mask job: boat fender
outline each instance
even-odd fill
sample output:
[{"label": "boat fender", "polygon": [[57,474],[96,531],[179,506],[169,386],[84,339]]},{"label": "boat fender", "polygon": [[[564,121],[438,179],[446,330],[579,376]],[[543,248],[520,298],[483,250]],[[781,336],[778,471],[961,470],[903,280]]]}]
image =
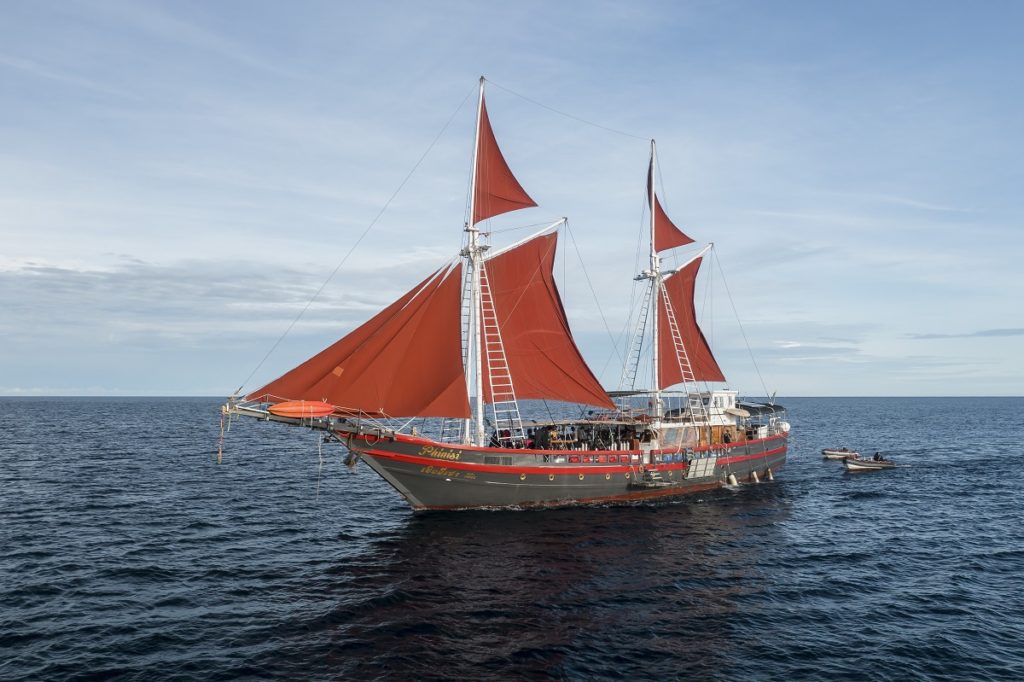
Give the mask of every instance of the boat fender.
[{"label": "boat fender", "polygon": [[774,478],[772,470],[769,467],[766,471],[765,477],[767,481],[774,481]]},{"label": "boat fender", "polygon": [[756,471],[752,471],[751,474],[751,479],[753,483],[759,483],[760,481],[758,475]]},{"label": "boat fender", "polygon": [[727,478],[727,480],[728,484],[734,486],[738,485],[738,482],[736,477],[735,474],[729,474]]}]

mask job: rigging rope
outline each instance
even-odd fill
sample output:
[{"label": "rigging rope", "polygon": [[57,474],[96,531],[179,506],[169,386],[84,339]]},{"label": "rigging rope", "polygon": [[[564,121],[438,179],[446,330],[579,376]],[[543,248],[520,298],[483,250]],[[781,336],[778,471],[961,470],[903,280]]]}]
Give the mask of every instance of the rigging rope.
[{"label": "rigging rope", "polygon": [[[619,350],[618,342],[610,328],[591,280],[574,235],[569,225],[569,221],[567,219],[564,224],[575,252],[580,263],[581,268],[591,293],[593,297],[603,324],[611,342],[615,354],[621,362],[622,356]],[[565,275],[563,270],[563,282],[565,280]],[[565,268],[563,259],[563,269]]]},{"label": "rigging rope", "polygon": [[222,410],[220,421],[220,435],[217,454],[217,463],[221,464],[222,460],[222,456],[224,443],[225,433],[225,423],[224,414]]},{"label": "rigging rope", "polygon": [[463,99],[438,133],[365,229],[355,241],[347,252],[265,355],[237,389],[236,395],[241,393],[243,387],[247,384],[294,327],[353,253],[374,226],[380,219],[446,131],[476,89],[475,86]]},{"label": "rigging rope", "polygon": [[[642,299],[643,294],[639,293],[640,286],[639,281],[635,276],[631,288],[629,313],[626,318],[621,336],[631,338],[630,330],[638,328],[643,315],[638,304]],[[634,272],[640,272],[645,268],[640,264],[644,254],[645,224],[645,218],[648,208],[648,200],[644,190],[639,221],[639,225],[634,262]],[[650,349],[643,347],[643,337],[641,337],[637,357],[637,367]],[[634,373],[633,383],[630,387],[618,386],[623,390],[631,390],[635,388],[636,378]],[[632,345],[625,351],[631,355],[626,358],[626,362],[632,362]],[[632,314],[633,310],[637,310],[637,318],[634,325]],[[605,366],[611,361],[610,356]]]},{"label": "rigging rope", "polygon": [[713,254],[721,276],[723,284],[742,335],[754,368],[766,397],[769,395],[764,381],[749,343],[747,336],[730,291],[720,259],[717,253],[717,249],[712,249],[711,253]]},{"label": "rigging rope", "polygon": [[318,475],[316,489],[316,499],[318,502],[320,484],[321,474],[324,461],[322,453],[322,445],[325,440],[318,435],[318,459],[319,457]]},{"label": "rigging rope", "polygon": [[572,120],[600,129],[616,134],[635,139],[644,140],[648,140],[651,138],[636,135],[611,128],[579,117],[554,108],[539,102],[488,79],[486,79],[488,83],[496,87],[535,105]]}]

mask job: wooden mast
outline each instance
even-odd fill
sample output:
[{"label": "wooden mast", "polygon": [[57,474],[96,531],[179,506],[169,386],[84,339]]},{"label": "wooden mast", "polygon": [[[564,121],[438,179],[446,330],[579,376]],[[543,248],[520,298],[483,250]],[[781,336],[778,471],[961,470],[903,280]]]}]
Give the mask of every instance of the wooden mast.
[{"label": "wooden mast", "polygon": [[468,245],[463,254],[468,260],[470,276],[470,298],[469,327],[466,342],[468,346],[467,357],[472,368],[466,367],[467,392],[470,392],[474,382],[476,393],[473,397],[472,416],[466,422],[465,436],[470,444],[482,445],[484,441],[484,417],[483,374],[481,344],[482,325],[481,314],[481,286],[480,269],[482,265],[482,250],[479,243],[479,232],[474,223],[475,213],[476,189],[478,181],[478,171],[485,78],[481,76],[479,82],[479,89],[475,139],[474,143],[473,166],[470,194],[469,216],[465,229],[468,234]]},{"label": "wooden mast", "polygon": [[659,421],[663,412],[661,402],[659,361],[659,326],[658,305],[659,299],[662,294],[661,287],[660,258],[655,248],[656,232],[656,199],[655,188],[656,166],[656,150],[655,141],[651,139],[651,158],[649,187],[650,229],[650,274],[653,290],[651,298],[651,313],[653,317],[652,334],[652,366],[653,394],[651,407],[652,413],[651,418]]}]

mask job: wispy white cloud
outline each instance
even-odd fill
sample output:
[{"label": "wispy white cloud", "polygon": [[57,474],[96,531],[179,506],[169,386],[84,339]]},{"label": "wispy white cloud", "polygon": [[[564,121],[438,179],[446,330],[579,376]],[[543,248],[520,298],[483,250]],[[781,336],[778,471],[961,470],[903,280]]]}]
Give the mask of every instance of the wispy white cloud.
[{"label": "wispy white cloud", "polygon": [[1001,329],[990,329],[961,333],[930,333],[908,334],[908,338],[920,340],[943,339],[974,338],[999,338],[1024,336],[1024,328],[1005,328]]},{"label": "wispy white cloud", "polygon": [[34,77],[38,77],[63,84],[121,98],[136,98],[129,92],[65,70],[45,65],[31,59],[0,53],[0,66],[15,70]]},{"label": "wispy white cloud", "polygon": [[175,44],[192,46],[232,61],[238,64],[272,74],[292,78],[305,78],[303,74],[285,69],[279,64],[222,33],[183,17],[185,7],[179,7],[180,11],[176,13],[167,12],[158,5],[151,3],[125,2],[118,0],[101,0],[89,3],[91,10],[103,13],[114,19],[125,22],[131,27]]},{"label": "wispy white cloud", "polygon": [[881,195],[865,195],[866,198],[885,203],[928,211],[952,213],[972,213],[975,209],[956,207],[942,204],[927,202],[905,197]]}]

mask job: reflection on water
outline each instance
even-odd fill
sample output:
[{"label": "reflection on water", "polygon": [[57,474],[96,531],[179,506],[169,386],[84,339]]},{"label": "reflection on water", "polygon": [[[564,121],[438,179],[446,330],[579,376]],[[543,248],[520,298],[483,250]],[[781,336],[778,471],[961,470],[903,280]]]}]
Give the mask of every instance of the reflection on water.
[{"label": "reflection on water", "polygon": [[329,614],[296,615],[296,630],[307,645],[310,635],[321,641],[322,653],[336,655],[346,674],[365,676],[399,668],[418,676],[429,676],[452,665],[469,676],[501,678],[510,660],[524,673],[595,675],[632,669],[648,676],[656,662],[684,659],[697,670],[711,671],[726,662],[714,659],[730,650],[731,619],[744,596],[763,590],[769,577],[757,572],[759,549],[779,542],[779,525],[789,515],[784,486],[762,486],[741,495],[724,490],[682,502],[653,506],[562,509],[539,512],[459,512],[409,515],[404,526],[371,541],[364,551],[331,564],[318,587],[339,595]]}]

